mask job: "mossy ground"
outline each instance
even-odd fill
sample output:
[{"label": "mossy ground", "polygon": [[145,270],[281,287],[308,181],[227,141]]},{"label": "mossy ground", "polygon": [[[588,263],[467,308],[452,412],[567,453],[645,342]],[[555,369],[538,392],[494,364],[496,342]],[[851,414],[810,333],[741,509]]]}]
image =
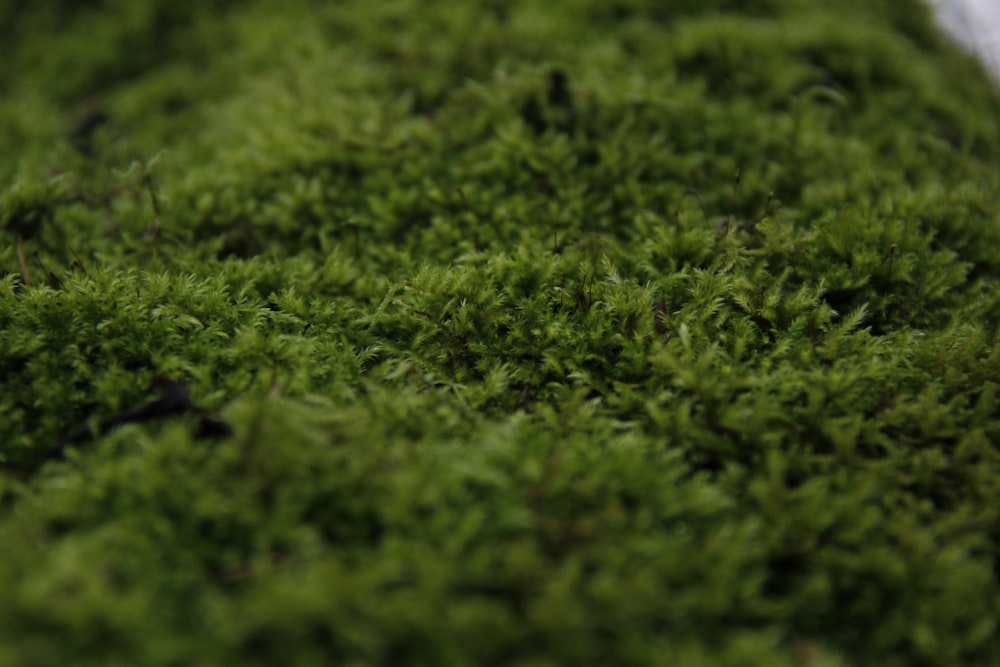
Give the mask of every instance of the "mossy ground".
[{"label": "mossy ground", "polygon": [[[60,2],[0,3],[5,66],[0,74],[0,458],[0,665],[723,665],[996,665],[1000,592],[1000,293],[1000,102],[978,67],[938,37],[924,8],[911,1],[842,0],[403,2]],[[234,438],[200,439],[193,416],[126,425],[51,462],[46,454],[69,431],[149,401],[156,374],[186,382],[197,405],[219,412],[235,429]]]}]

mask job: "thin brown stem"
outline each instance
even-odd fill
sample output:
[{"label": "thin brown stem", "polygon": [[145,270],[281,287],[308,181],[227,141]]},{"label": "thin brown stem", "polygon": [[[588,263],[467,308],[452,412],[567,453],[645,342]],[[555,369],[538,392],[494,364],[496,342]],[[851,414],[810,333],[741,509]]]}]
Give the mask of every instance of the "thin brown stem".
[{"label": "thin brown stem", "polygon": [[22,278],[25,285],[30,286],[32,285],[32,281],[30,277],[30,273],[28,269],[24,245],[24,238],[22,234],[19,234],[17,242],[18,256],[22,273]]}]

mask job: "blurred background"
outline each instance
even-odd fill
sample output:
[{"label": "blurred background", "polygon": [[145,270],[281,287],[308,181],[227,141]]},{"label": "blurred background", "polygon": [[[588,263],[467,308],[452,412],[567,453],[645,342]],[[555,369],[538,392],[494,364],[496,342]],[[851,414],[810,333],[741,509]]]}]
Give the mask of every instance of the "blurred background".
[{"label": "blurred background", "polygon": [[1000,84],[1000,0],[931,0],[937,14],[938,20],[944,29],[970,51],[982,58],[992,72],[996,81]]}]

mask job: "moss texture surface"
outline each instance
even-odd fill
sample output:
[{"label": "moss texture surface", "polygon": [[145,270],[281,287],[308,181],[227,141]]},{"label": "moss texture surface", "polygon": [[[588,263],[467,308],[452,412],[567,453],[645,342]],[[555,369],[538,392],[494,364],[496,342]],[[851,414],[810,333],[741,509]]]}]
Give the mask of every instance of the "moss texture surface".
[{"label": "moss texture surface", "polygon": [[[904,0],[673,0],[437,2],[60,2],[0,3],[0,241],[0,666],[60,665],[812,665],[994,665],[1000,652],[1000,345],[1000,101],[977,66],[938,37],[923,6]],[[232,425],[232,437],[202,437],[197,414],[128,424],[50,457],[61,438],[151,401],[157,375],[186,384],[193,402]]]}]

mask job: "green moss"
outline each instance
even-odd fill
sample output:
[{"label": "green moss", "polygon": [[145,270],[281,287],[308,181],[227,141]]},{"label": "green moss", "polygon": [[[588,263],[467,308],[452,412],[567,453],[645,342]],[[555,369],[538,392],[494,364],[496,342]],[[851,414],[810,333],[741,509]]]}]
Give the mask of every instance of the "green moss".
[{"label": "green moss", "polygon": [[[0,80],[0,594],[0,665],[422,664],[991,665],[996,655],[1000,556],[1000,344],[1000,101],[981,68],[943,41],[917,2],[810,1],[370,3],[49,2],[0,4],[0,32],[11,46]],[[223,415],[235,436],[202,438],[194,414],[125,425],[50,460],[53,445],[72,432],[150,401],[156,375],[185,382],[197,406]]]}]

